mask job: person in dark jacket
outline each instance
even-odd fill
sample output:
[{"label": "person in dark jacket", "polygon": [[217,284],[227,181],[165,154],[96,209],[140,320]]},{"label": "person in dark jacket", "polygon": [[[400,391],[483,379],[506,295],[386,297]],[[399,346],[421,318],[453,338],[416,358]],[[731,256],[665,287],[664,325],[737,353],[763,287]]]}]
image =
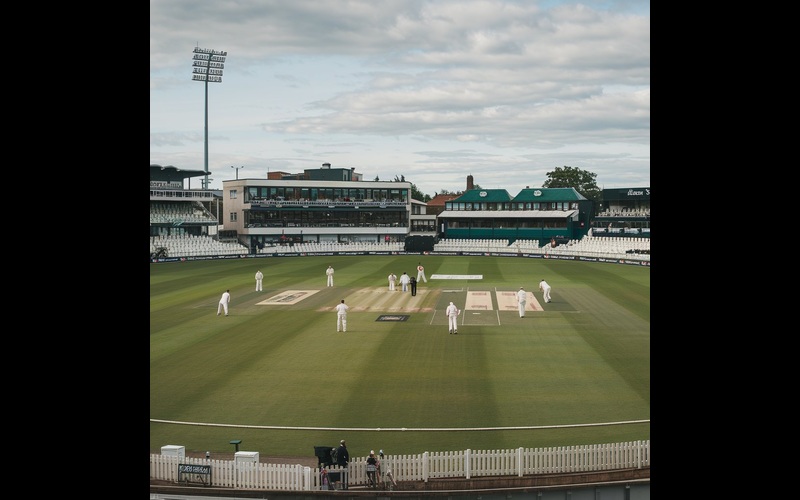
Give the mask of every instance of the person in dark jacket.
[{"label": "person in dark jacket", "polygon": [[411,296],[415,296],[417,291],[417,281],[413,276],[410,278],[409,285],[410,283]]},{"label": "person in dark jacket", "polygon": [[[349,453],[346,447],[346,443],[344,439],[340,441],[340,444],[337,450],[337,465],[344,468],[347,468],[349,464]],[[348,471],[344,471],[342,475],[342,485],[344,489],[348,489]]]}]

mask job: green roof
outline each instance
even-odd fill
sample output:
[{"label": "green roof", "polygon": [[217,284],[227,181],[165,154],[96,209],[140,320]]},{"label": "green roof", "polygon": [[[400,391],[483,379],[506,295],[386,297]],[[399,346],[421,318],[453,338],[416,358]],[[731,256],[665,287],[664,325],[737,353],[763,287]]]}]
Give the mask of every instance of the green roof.
[{"label": "green roof", "polygon": [[473,189],[465,192],[459,197],[451,201],[460,203],[464,202],[469,203],[497,203],[510,202],[511,198],[508,192],[504,189]]},{"label": "green roof", "polygon": [[513,200],[515,202],[556,202],[579,201],[587,200],[584,196],[579,193],[573,188],[528,188],[521,191]]},{"label": "green roof", "polygon": [[528,188],[522,190],[513,200],[507,191],[503,189],[474,189],[466,191],[459,197],[452,200],[452,202],[465,203],[492,203],[517,202],[559,202],[582,201],[587,199],[573,188]]}]

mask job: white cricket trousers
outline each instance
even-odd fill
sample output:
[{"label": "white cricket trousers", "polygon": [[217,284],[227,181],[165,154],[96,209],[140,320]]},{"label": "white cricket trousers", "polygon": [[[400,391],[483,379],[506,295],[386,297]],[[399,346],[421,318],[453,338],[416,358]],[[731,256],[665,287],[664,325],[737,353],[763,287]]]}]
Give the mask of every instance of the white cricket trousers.
[{"label": "white cricket trousers", "polygon": [[449,330],[452,331],[457,331],[457,325],[458,315],[452,316],[453,315],[449,316]]},{"label": "white cricket trousers", "polygon": [[341,330],[346,333],[347,323],[347,318],[345,313],[345,315],[341,314],[337,314],[337,333]]},{"label": "white cricket trousers", "polygon": [[520,317],[523,317],[525,313],[525,310],[526,302],[524,301],[518,303],[519,313]]}]

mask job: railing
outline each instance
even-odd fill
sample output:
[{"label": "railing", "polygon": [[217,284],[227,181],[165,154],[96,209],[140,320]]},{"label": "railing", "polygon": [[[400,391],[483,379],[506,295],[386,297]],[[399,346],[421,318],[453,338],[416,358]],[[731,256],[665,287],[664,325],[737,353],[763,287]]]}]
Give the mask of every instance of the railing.
[{"label": "railing", "polygon": [[[618,443],[541,448],[520,448],[504,450],[469,450],[446,452],[427,452],[417,455],[386,455],[380,462],[382,475],[390,471],[395,481],[426,481],[438,478],[470,478],[486,476],[518,476],[560,473],[574,473],[604,471],[650,467],[650,440]],[[150,454],[150,480],[178,481],[178,464],[211,465],[211,485],[219,487],[245,489],[300,491],[323,490],[323,474],[321,469],[298,465],[252,463]],[[367,486],[366,457],[352,459],[347,469],[348,485],[353,486]],[[343,469],[333,466],[326,469],[327,474],[335,473]]]},{"label": "railing", "polygon": [[581,240],[574,240],[567,244],[558,245],[554,247],[547,243],[540,247],[536,246],[539,242],[531,242],[524,240],[518,240],[514,243],[508,245],[507,240],[469,240],[461,239],[441,240],[434,245],[433,253],[439,252],[472,253],[477,252],[502,255],[509,254],[526,254],[546,256],[562,256],[650,261],[650,244],[649,239],[639,238],[602,238],[586,237]]},{"label": "railing", "polygon": [[333,208],[337,206],[347,207],[360,206],[378,207],[383,206],[407,206],[408,202],[400,200],[374,200],[370,199],[358,200],[296,200],[252,199],[248,201],[252,205],[259,205],[263,207],[273,206],[277,208],[286,207],[300,207],[305,208],[313,206],[319,207],[321,206]]},{"label": "railing", "polygon": [[158,189],[150,187],[150,200],[153,201],[188,200],[201,201],[210,201],[214,199],[214,192],[211,190],[203,190],[165,189]]}]

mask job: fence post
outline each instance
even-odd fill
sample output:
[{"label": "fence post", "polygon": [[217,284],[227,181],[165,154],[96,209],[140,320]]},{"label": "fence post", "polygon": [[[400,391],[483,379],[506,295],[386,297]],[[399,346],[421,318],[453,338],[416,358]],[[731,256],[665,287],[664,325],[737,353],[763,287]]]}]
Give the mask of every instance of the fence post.
[{"label": "fence post", "polygon": [[469,449],[465,450],[464,459],[464,468],[466,480],[471,478],[471,451],[472,450]]},{"label": "fence post", "polygon": [[298,464],[296,472],[299,480],[300,490],[307,491],[312,491],[312,484],[311,475],[312,471],[311,467],[303,466]]},{"label": "fence post", "polygon": [[642,466],[642,442],[643,441],[640,440],[636,441],[636,468],[641,470]]}]

